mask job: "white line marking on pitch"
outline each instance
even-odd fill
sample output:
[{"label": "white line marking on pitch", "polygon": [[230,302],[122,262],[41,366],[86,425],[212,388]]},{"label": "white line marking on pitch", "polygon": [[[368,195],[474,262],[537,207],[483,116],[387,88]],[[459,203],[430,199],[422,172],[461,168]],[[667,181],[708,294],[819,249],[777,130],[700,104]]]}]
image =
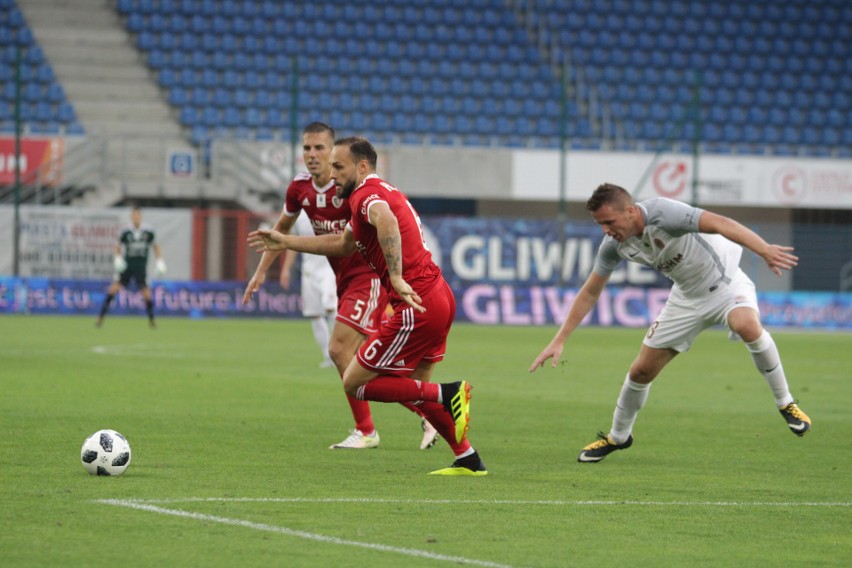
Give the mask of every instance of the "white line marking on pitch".
[{"label": "white line marking on pitch", "polygon": [[169,352],[162,347],[149,344],[139,343],[141,344],[107,345],[96,345],[91,347],[91,352],[98,355],[104,355],[126,357],[131,357],[135,356],[144,357],[150,357],[172,359],[185,359],[187,356],[180,352]]},{"label": "white line marking on pitch", "polygon": [[466,504],[489,505],[528,505],[551,506],[645,506],[662,507],[669,506],[714,507],[852,507],[852,502],[750,502],[706,501],[652,501],[578,500],[574,501],[564,500],[494,500],[418,499],[347,498],[223,498],[212,497],[208,498],[148,499],[129,499],[121,502],[126,503],[153,504],[166,504],[200,502],[242,502],[295,503],[346,503],[401,504]]},{"label": "white line marking on pitch", "polygon": [[169,509],[133,500],[115,500],[105,499],[96,501],[102,504],[125,507],[161,514],[240,527],[292,536],[309,540],[346,546],[350,546],[423,558],[491,568],[513,568],[508,565],[461,557],[438,554],[426,551],[344,539],[302,531],[266,524],[187,511]]}]

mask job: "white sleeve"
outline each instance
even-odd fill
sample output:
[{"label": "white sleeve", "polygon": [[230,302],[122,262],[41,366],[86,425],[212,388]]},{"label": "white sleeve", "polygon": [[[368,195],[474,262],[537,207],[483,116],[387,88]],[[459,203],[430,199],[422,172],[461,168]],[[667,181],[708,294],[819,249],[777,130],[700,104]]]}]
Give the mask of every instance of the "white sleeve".
[{"label": "white sleeve", "polygon": [[647,217],[646,224],[658,227],[673,236],[680,236],[687,233],[699,232],[698,223],[703,210],[675,200],[664,198],[654,198],[642,202],[638,205],[645,210]]},{"label": "white sleeve", "polygon": [[618,253],[617,243],[612,237],[606,236],[602,242],[598,250],[593,268],[594,272],[602,276],[608,277],[616,268],[622,259]]}]

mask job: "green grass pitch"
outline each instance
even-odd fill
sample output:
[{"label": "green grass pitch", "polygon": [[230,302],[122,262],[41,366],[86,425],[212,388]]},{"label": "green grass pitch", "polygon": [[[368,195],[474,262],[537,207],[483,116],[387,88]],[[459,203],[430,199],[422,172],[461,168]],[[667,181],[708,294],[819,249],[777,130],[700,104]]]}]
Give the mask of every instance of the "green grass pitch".
[{"label": "green grass pitch", "polygon": [[[530,363],[556,328],[454,326],[445,360],[436,369],[435,381],[467,379],[473,384],[471,439],[490,469],[488,478],[452,478],[425,475],[453,461],[445,443],[421,452],[419,420],[399,405],[372,404],[382,446],[368,451],[329,451],[326,446],[345,438],[351,421],[336,373],[318,366],[320,358],[307,321],[161,319],[152,331],[143,317],[112,317],[98,330],[93,318],[2,316],[0,322],[0,563],[4,566],[203,566],[207,567],[314,566],[697,566],[847,565],[852,557],[852,354],[849,334],[774,332],[793,392],[814,422],[813,430],[801,440],[789,432],[742,344],[729,342],[722,331],[708,331],[657,379],[636,425],[634,446],[597,464],[577,464],[577,452],[609,425],[618,391],[644,330],[580,328],[568,343],[559,368],[527,372]],[[78,461],[83,439],[100,428],[114,428],[128,437],[134,456],[125,476],[114,478],[89,477]]]}]

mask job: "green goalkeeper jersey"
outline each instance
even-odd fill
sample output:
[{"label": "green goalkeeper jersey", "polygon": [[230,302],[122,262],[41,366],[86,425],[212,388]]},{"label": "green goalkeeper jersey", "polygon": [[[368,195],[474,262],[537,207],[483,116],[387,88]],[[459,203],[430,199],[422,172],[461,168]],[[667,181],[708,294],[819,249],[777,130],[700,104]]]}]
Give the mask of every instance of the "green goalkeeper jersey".
[{"label": "green goalkeeper jersey", "polygon": [[122,230],[118,241],[124,246],[124,257],[129,270],[145,272],[147,266],[149,251],[155,240],[155,234],[152,227],[144,223],[138,228],[130,226]]}]

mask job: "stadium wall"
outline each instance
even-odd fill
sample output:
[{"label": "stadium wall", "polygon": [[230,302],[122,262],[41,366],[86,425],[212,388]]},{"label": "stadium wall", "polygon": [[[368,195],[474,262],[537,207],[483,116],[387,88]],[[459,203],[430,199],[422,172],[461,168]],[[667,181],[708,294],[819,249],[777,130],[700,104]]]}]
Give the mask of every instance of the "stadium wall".
[{"label": "stadium wall", "polygon": [[[427,216],[423,220],[428,244],[458,299],[458,320],[481,324],[534,325],[553,324],[562,320],[591,267],[602,233],[592,222],[563,224],[553,220],[505,218],[474,219],[461,217]],[[226,222],[214,223],[199,233],[199,211],[144,209],[145,220],[155,226],[170,267],[168,280],[153,279],[152,286],[156,310],[162,315],[189,317],[299,317],[300,302],[299,289],[281,290],[271,274],[263,290],[246,307],[240,303],[245,284],[260,256],[246,250],[244,239],[249,220],[244,212],[234,212],[242,230],[225,230]],[[119,227],[125,224],[129,211],[122,209],[76,211],[68,208],[33,207],[23,209],[23,226],[22,277],[0,276],[0,313],[58,313],[95,315],[112,274],[112,253]],[[612,275],[611,285],[587,320],[590,325],[644,327],[652,321],[667,298],[669,284],[659,273],[634,263],[626,263]],[[775,280],[786,288],[761,290],[761,308],[768,325],[852,330],[852,294],[837,292],[790,291],[788,278]],[[233,258],[245,258],[240,278],[190,280],[188,273],[199,255],[216,256],[202,245],[210,241],[219,242],[219,254],[236,269]],[[116,313],[133,314],[143,305],[138,290],[121,291],[116,302]],[[753,254],[744,254],[744,268],[753,277],[769,272]],[[0,208],[0,226],[8,232],[11,211]],[[8,254],[0,255],[0,267],[9,267]]]}]

